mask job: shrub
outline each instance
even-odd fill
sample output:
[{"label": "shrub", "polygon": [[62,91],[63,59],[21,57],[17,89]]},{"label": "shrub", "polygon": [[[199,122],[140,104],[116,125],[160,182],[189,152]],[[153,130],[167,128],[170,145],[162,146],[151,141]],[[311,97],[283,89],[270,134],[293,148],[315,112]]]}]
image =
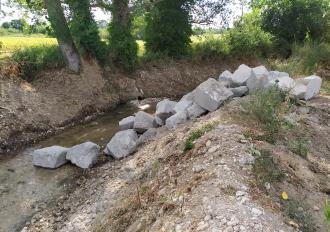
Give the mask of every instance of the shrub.
[{"label": "shrub", "polygon": [[145,35],[147,53],[160,53],[172,57],[179,57],[185,55],[189,52],[192,32],[191,24],[189,20],[189,11],[185,5],[189,2],[186,0],[168,0],[166,1],[159,1],[155,4],[150,13],[146,14],[146,19],[147,23]]},{"label": "shrub", "polygon": [[224,38],[227,42],[230,49],[230,54],[237,56],[265,56],[272,51],[273,45],[273,37],[268,33],[262,30],[260,24],[260,19],[258,10],[253,12],[242,17],[239,21],[235,23],[235,27],[231,29],[224,33]]},{"label": "shrub", "polygon": [[266,31],[271,33],[279,40],[280,44],[291,44],[294,42],[303,42],[307,36],[313,39],[320,39],[326,32],[329,13],[329,5],[328,1],[320,0],[281,0],[275,1],[265,0],[263,6],[261,6],[262,10],[261,18],[262,24],[262,28]]},{"label": "shrub", "polygon": [[243,108],[244,108],[261,123],[263,129],[267,132],[266,136],[269,142],[274,142],[276,136],[282,124],[281,113],[287,109],[287,106],[283,105],[283,103],[287,97],[287,92],[282,91],[276,84],[268,89],[259,91],[251,95],[249,100],[244,102]]},{"label": "shrub", "polygon": [[49,46],[42,46],[30,47],[23,49],[17,51],[13,53],[12,58],[18,64],[22,78],[29,81],[32,81],[36,72],[49,68],[64,67],[65,65],[64,59],[60,50],[57,45],[53,45]]},{"label": "shrub", "polygon": [[192,48],[192,56],[200,59],[205,59],[217,57],[225,57],[229,55],[229,47],[228,45],[221,35],[214,35],[208,34],[210,35],[206,35],[193,39]]}]

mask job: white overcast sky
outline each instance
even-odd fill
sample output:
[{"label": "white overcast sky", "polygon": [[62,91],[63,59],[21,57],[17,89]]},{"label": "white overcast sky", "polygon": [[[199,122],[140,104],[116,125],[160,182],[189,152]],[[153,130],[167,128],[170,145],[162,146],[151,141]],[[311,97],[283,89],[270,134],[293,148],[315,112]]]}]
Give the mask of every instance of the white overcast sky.
[{"label": "white overcast sky", "polygon": [[[7,21],[11,21],[9,20],[20,18],[24,16],[24,11],[17,8],[9,7],[6,6],[7,0],[0,0],[1,11],[0,12],[0,26],[3,22]],[[111,17],[110,13],[108,12],[104,12],[101,10],[94,10],[93,13],[94,13],[94,17],[96,21],[104,20],[109,21]],[[229,20],[232,21],[241,14],[241,10],[239,6],[238,7],[238,2],[243,1],[241,0],[234,0],[232,6],[231,4],[231,8],[233,11],[233,15],[232,19]],[[217,20],[215,20],[215,25],[213,25],[213,27],[217,27]],[[245,11],[247,10],[246,8]]]}]

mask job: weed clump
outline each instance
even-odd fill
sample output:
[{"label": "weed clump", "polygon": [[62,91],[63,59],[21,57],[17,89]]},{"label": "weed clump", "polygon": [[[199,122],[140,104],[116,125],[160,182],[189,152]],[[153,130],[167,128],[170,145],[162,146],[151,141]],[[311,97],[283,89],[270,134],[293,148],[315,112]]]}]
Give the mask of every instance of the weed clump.
[{"label": "weed clump", "polygon": [[268,182],[269,183],[279,182],[283,180],[284,176],[284,175],[277,163],[273,159],[271,151],[267,150],[262,150],[260,151],[254,150],[250,153],[255,157],[255,161],[253,167],[253,171],[257,185],[259,188],[263,189],[265,188],[264,184]]},{"label": "weed clump", "polygon": [[288,92],[281,90],[276,84],[268,89],[259,91],[253,94],[249,100],[244,102],[243,108],[248,111],[248,113],[257,119],[261,123],[262,127],[266,132],[266,134],[264,139],[272,143],[274,142],[277,134],[283,123],[281,116],[281,114],[287,110],[288,106],[284,104],[288,96]]},{"label": "weed clump", "polygon": [[328,231],[330,231],[330,206],[327,200],[324,207],[324,213],[326,222],[328,227]]},{"label": "weed clump", "polygon": [[219,122],[213,122],[205,125],[198,129],[192,131],[189,136],[185,143],[184,150],[184,152],[190,151],[190,150],[194,149],[195,146],[194,141],[195,141],[201,137],[208,132],[214,129],[215,126],[219,124]]},{"label": "weed clump", "polygon": [[294,153],[304,158],[307,158],[308,150],[307,144],[305,140],[303,139],[297,139],[299,140],[292,142],[294,143],[289,144],[289,150]]}]

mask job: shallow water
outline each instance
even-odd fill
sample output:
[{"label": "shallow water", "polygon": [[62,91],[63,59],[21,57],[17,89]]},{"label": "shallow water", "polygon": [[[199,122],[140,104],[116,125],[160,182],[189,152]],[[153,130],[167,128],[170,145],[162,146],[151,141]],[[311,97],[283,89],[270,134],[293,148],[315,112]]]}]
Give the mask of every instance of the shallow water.
[{"label": "shallow water", "polygon": [[[75,166],[69,164],[61,167],[55,170],[49,170],[32,166],[32,157],[31,153],[34,149],[48,146],[57,145],[69,147],[83,142],[90,141],[97,143],[103,147],[118,130],[118,122],[123,118],[133,114],[139,110],[138,107],[131,104],[125,104],[111,112],[106,114],[98,119],[85,125],[81,125],[67,130],[60,134],[43,141],[17,154],[8,154],[6,158],[2,157],[0,161],[0,232],[19,231],[24,225],[26,221],[30,219],[33,214],[38,211],[39,203],[50,204],[59,197],[73,189],[76,185],[75,181],[78,176],[83,175],[83,171]],[[150,111],[154,110],[154,106],[145,111]]]}]

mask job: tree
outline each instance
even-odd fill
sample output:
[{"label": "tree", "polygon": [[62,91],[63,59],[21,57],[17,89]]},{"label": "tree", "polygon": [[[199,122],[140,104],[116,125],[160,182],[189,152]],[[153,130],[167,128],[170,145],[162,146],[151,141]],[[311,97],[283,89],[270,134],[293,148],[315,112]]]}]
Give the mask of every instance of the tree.
[{"label": "tree", "polygon": [[131,18],[129,4],[128,6],[129,0],[113,0],[111,9],[112,15],[112,20],[109,26],[109,42],[111,55],[113,61],[129,69],[133,67],[136,62],[137,58],[137,45],[135,40],[131,32]]},{"label": "tree", "polygon": [[161,53],[168,56],[177,57],[187,54],[189,50],[191,41],[190,38],[192,34],[192,30],[189,12],[189,4],[192,1],[186,0],[161,0],[156,3],[146,17],[147,23],[145,39],[147,52],[152,53]]},{"label": "tree", "polygon": [[281,43],[286,43],[291,44],[294,42],[302,42],[306,37],[310,37],[312,39],[319,39],[323,37],[327,29],[327,25],[330,9],[329,4],[329,0],[275,0],[255,0],[251,3],[253,7],[261,9],[262,27],[265,31],[269,32],[276,36]]},{"label": "tree", "polygon": [[71,11],[72,17],[70,24],[70,28],[75,42],[80,52],[84,56],[92,56],[96,58],[101,62],[105,62],[106,56],[106,46],[101,40],[98,29],[97,24],[93,18],[90,9],[90,0],[67,0]]},{"label": "tree", "polygon": [[64,15],[60,0],[44,0],[44,3],[47,9],[49,20],[53,28],[60,47],[62,53],[68,65],[69,69],[75,72],[79,72],[81,64],[79,55],[73,41],[67,22]]}]

